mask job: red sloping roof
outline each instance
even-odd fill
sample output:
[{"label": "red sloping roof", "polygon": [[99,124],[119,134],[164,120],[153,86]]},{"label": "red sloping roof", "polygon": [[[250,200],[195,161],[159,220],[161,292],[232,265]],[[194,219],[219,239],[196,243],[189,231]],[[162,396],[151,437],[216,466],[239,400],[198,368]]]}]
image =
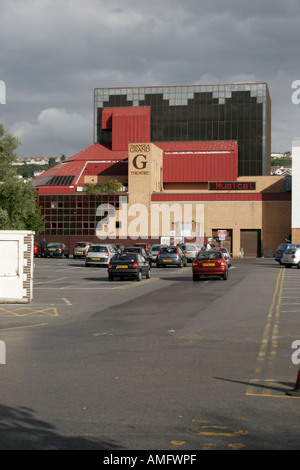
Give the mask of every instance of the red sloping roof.
[{"label": "red sloping roof", "polygon": [[202,142],[157,143],[156,145],[163,150],[163,182],[197,182],[220,181],[236,181],[238,174],[238,146],[236,141],[206,141]]},{"label": "red sloping roof", "polygon": [[[36,187],[47,186],[48,181],[55,176],[74,176],[71,186],[83,184],[84,174],[100,174],[103,170],[107,175],[124,174],[124,169],[126,166],[126,175],[127,173],[127,165],[128,151],[112,151],[105,147],[99,144],[95,144],[87,148],[68,158],[60,164],[56,165],[43,173],[34,179],[34,183]],[[97,169],[97,173],[91,173],[93,167]],[[121,167],[119,162],[124,162]],[[59,187],[60,191],[62,188],[60,185]],[[112,172],[110,173],[110,166]]]}]

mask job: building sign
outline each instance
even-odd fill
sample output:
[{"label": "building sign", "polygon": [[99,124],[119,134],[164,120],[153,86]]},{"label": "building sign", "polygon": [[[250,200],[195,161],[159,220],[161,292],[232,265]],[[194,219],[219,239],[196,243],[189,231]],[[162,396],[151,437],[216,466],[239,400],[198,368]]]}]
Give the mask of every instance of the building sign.
[{"label": "building sign", "polygon": [[227,235],[227,230],[218,230],[218,237],[220,241],[225,240]]},{"label": "building sign", "polygon": [[256,190],[256,183],[254,182],[210,182],[209,185],[209,190],[223,190],[228,191],[232,190],[234,191],[243,190]]},{"label": "building sign", "polygon": [[133,169],[130,170],[130,174],[133,175],[149,175],[149,170],[147,169],[148,161],[148,157],[147,153],[150,152],[150,145],[148,144],[130,144],[129,146],[129,150],[130,154],[134,153],[135,155],[132,159],[132,165]]}]

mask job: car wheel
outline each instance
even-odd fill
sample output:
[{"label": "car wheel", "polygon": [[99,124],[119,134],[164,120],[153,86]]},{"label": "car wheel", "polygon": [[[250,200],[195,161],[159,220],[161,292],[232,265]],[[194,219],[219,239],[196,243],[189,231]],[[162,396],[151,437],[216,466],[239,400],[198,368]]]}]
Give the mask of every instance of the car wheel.
[{"label": "car wheel", "polygon": [[198,275],[194,274],[193,275],[193,281],[198,281],[199,279]]},{"label": "car wheel", "polygon": [[141,271],[138,271],[137,276],[137,281],[141,281],[142,277]]},{"label": "car wheel", "polygon": [[156,267],[159,268],[161,267],[161,265],[157,263],[156,262]]},{"label": "car wheel", "polygon": [[151,275],[151,271],[150,267],[149,267],[146,277],[148,279],[150,279]]},{"label": "car wheel", "polygon": [[223,275],[223,280],[227,280],[228,276],[228,275],[227,271],[226,274]]},{"label": "car wheel", "polygon": [[110,282],[113,281],[113,276],[110,275],[109,278],[108,278]]}]

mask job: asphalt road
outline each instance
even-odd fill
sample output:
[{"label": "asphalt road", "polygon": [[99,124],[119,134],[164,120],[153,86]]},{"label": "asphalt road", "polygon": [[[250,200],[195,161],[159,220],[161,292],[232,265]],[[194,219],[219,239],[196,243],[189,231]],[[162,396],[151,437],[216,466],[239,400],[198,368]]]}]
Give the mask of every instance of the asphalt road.
[{"label": "asphalt road", "polygon": [[300,270],[282,268],[272,259],[235,259],[227,281],[215,279],[192,282],[191,267],[152,269],[151,279],[140,282],[128,280],[108,282],[105,268],[85,268],[83,261],[70,259],[36,259],[34,271],[34,301],[28,305],[0,305],[0,339],[6,345],[6,363],[0,365],[1,386],[0,391],[0,449],[50,449],[80,450],[87,449],[111,451],[156,450],[168,451],[300,449],[299,416],[300,396],[292,397],[285,393],[294,388],[299,366],[292,363],[292,342],[300,339]]}]

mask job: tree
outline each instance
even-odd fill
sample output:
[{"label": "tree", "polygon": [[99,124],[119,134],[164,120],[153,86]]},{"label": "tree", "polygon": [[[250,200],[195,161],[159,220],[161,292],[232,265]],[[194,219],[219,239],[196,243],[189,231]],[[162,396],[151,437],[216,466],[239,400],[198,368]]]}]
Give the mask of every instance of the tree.
[{"label": "tree", "polygon": [[15,173],[15,169],[11,164],[16,160],[17,156],[15,151],[19,144],[18,138],[8,133],[1,122],[0,124],[0,181],[4,181],[8,178],[12,177]]},{"label": "tree", "polygon": [[4,128],[0,123],[0,230],[31,230],[39,233],[44,230],[44,219],[39,208],[37,206],[37,193],[35,188],[31,182],[25,182],[16,176],[14,168],[12,164],[16,157],[15,150],[19,144],[18,139],[8,133]]}]

